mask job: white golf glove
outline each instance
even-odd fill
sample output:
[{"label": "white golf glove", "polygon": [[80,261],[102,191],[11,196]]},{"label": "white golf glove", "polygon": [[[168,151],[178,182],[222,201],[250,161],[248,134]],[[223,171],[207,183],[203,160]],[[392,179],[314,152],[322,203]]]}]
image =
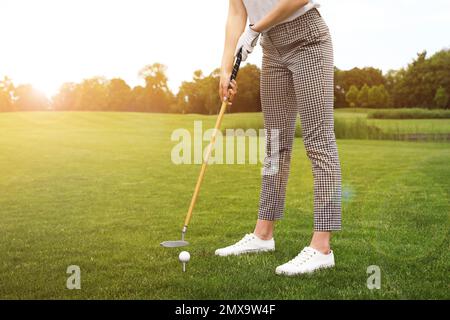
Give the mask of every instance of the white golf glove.
[{"label": "white golf glove", "polygon": [[258,32],[252,29],[252,25],[249,25],[243,33],[239,39],[236,49],[235,54],[235,58],[242,47],[242,61],[246,61],[246,58],[247,60],[249,54],[252,53],[254,48],[257,44],[258,39],[260,35],[260,32]]}]

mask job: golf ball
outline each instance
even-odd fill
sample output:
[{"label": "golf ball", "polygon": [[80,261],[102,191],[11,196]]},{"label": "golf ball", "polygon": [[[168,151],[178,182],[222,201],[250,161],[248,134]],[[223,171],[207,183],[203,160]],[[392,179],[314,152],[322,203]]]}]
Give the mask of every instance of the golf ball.
[{"label": "golf ball", "polygon": [[179,254],[179,258],[180,262],[184,262],[185,263],[189,261],[190,260],[190,256],[189,252],[185,251],[184,251]]}]

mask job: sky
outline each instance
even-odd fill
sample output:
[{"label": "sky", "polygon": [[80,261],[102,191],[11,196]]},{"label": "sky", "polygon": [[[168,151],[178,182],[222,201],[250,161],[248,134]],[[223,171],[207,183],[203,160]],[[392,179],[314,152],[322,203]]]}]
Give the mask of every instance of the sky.
[{"label": "sky", "polygon": [[[7,75],[17,84],[29,83],[50,97],[55,94],[63,82],[77,82],[92,76],[119,77],[125,80],[132,86],[143,84],[137,73],[145,66],[157,62],[166,64],[170,88],[176,93],[182,81],[191,80],[194,71],[200,69],[206,74],[220,66],[225,34],[228,0],[174,0],[168,1],[146,0],[0,0],[0,77]],[[335,63],[338,68],[346,70],[355,67],[373,66],[385,71],[406,66],[419,52],[426,50],[431,54],[441,49],[450,47],[450,0],[423,1],[411,0],[320,0],[320,11],[331,31],[335,50]],[[260,66],[262,54],[259,45],[247,62]]]}]

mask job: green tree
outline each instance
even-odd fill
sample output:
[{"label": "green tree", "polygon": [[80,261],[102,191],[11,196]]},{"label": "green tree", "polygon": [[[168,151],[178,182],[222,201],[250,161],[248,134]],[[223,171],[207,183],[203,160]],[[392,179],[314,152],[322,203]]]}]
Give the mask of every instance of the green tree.
[{"label": "green tree", "polygon": [[10,78],[9,78],[5,76],[3,80],[0,80],[0,112],[3,112],[14,111],[13,97],[15,89],[13,83]]},{"label": "green tree", "polygon": [[68,82],[70,83],[64,83],[60,88],[58,92],[52,99],[52,106],[53,110],[58,111],[65,111],[76,110],[76,105],[79,87],[79,84]]},{"label": "green tree", "polygon": [[204,76],[202,70],[197,70],[194,72],[192,81],[188,82],[183,82],[179,90],[177,97],[177,101],[184,113],[215,114],[220,106],[220,98],[218,97],[217,90],[219,83],[218,72],[216,68],[209,76]]},{"label": "green tree", "polygon": [[132,91],[130,87],[124,80],[120,79],[113,79],[109,81],[108,88],[108,110],[113,111],[131,111]]},{"label": "green tree", "polygon": [[373,86],[369,88],[368,97],[368,102],[367,106],[371,108],[375,108],[379,106],[380,106],[379,103],[382,98],[381,99],[380,92],[377,86]]},{"label": "green tree", "polygon": [[358,98],[359,92],[358,88],[354,85],[352,85],[346,95],[346,101],[348,105],[349,106],[353,108],[358,106]]},{"label": "green tree", "polygon": [[177,101],[178,108],[182,114],[191,112],[191,108],[192,102],[191,100],[194,93],[194,83],[192,82],[187,81],[183,81],[179,88],[179,90],[176,97]]},{"label": "green tree", "polygon": [[450,98],[448,93],[446,91],[441,85],[436,91],[434,99],[434,104],[435,102],[436,107],[445,109],[449,107],[449,102]]},{"label": "green tree", "polygon": [[382,108],[386,108],[390,106],[389,104],[390,102],[390,97],[389,93],[385,87],[384,85],[381,85],[377,86],[379,92],[379,96],[378,107]]},{"label": "green tree", "polygon": [[369,99],[369,86],[366,84],[364,84],[364,85],[359,92],[357,98],[358,106],[364,108],[368,107]]},{"label": "green tree", "polygon": [[138,74],[145,80],[145,90],[139,98],[141,108],[146,112],[168,112],[170,107],[174,101],[174,96],[168,86],[168,80],[166,73],[167,68],[165,65],[158,63],[153,63],[155,64],[145,66]]},{"label": "green tree", "polygon": [[353,84],[359,89],[366,83],[369,87],[377,85],[384,84],[386,80],[383,75],[381,70],[370,67],[366,68],[354,68],[350,70],[345,71],[335,68],[335,86],[334,90],[335,98],[335,106],[338,108],[347,106],[346,95],[350,89]]},{"label": "green tree", "polygon": [[203,89],[201,84],[204,78],[202,70],[197,70],[193,73],[193,77],[192,81],[186,81],[182,82],[177,95],[177,101],[183,113],[199,113],[204,114],[209,113],[205,107],[205,100],[203,96]]},{"label": "green tree", "polygon": [[130,111],[140,112],[144,112],[145,110],[145,88],[142,86],[137,86],[132,89],[131,96],[132,97],[131,104],[131,109]]},{"label": "green tree", "polygon": [[397,85],[400,77],[399,75],[401,72],[401,70],[388,70],[388,71],[385,75],[386,82],[385,83],[385,90],[387,91],[389,99],[387,103],[387,107],[395,107],[394,103],[394,99],[393,92],[394,92]]},{"label": "green tree", "polygon": [[[238,86],[239,92],[230,109],[231,112],[257,112],[261,111],[260,86],[260,69],[255,65],[251,64],[247,64],[240,69],[237,79]],[[218,81],[215,90],[217,96]]]},{"label": "green tree", "polygon": [[448,94],[450,91],[450,49],[438,51],[428,59],[426,51],[419,53],[417,57],[407,68],[401,69],[396,73],[393,83],[391,93],[394,106],[399,107],[420,107],[429,108],[435,104],[434,100],[436,93],[436,88],[443,87]]},{"label": "green tree", "polygon": [[389,100],[389,95],[387,91],[384,86],[385,85],[379,85],[377,86],[373,86],[369,89],[368,100],[368,107],[373,108],[386,108],[387,104]]},{"label": "green tree", "polygon": [[15,105],[14,109],[20,111],[31,111],[44,110],[48,110],[50,106],[50,102],[44,94],[36,90],[29,84],[19,85],[14,91],[14,105]]},{"label": "green tree", "polygon": [[[220,69],[216,69],[206,77],[201,70],[194,71],[192,81],[187,81],[183,82],[177,95],[177,99],[178,111],[184,113],[190,113],[213,114],[217,113],[221,104],[218,92],[220,77]],[[240,69],[237,81],[239,89],[239,93],[231,106],[227,112],[256,112],[261,110],[260,101],[259,83],[260,75],[260,71],[258,67],[252,64],[248,64]]]},{"label": "green tree", "polygon": [[218,112],[220,105],[221,100],[217,93],[217,89],[219,86],[220,79],[218,70],[214,70],[209,76],[204,78],[201,82],[201,93],[203,97],[204,103],[204,108],[208,114],[214,114]]},{"label": "green tree", "polygon": [[96,77],[84,80],[77,87],[76,93],[75,110],[90,111],[106,111],[108,106],[108,80],[102,77]]}]

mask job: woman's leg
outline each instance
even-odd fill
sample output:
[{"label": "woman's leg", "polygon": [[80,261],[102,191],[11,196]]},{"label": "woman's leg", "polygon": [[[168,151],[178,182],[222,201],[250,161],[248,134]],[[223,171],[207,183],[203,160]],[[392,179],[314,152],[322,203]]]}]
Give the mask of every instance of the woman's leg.
[{"label": "woman's leg", "polygon": [[283,65],[274,52],[268,53],[267,49],[262,61],[261,80],[261,100],[266,132],[266,154],[262,176],[262,183],[260,197],[258,220],[254,234],[263,239],[271,239],[273,233],[274,221],[282,218],[284,209],[285,201],[286,189],[290,168],[292,148],[295,131],[295,126],[298,110],[291,72]]},{"label": "woman's leg", "polygon": [[302,127],[302,131],[305,148],[312,165],[314,180],[314,229],[315,233],[310,245],[324,253],[329,251],[330,232],[341,230],[341,172],[337,146],[334,131],[334,95],[333,81],[334,71],[332,42],[326,25],[319,20],[318,26],[312,26],[313,34],[310,43],[297,51],[290,67],[292,71]]},{"label": "woman's leg", "polygon": [[335,267],[334,253],[330,249],[331,232],[341,230],[341,172],[337,146],[334,131],[334,71],[332,43],[328,28],[317,10],[314,9],[304,16],[308,23],[297,30],[301,33],[305,31],[303,43],[285,55],[292,73],[294,86],[302,125],[302,135],[307,155],[311,162],[314,180],[314,233],[310,245],[306,247],[292,260],[276,268],[276,273],[290,276],[314,272],[319,269]]},{"label": "woman's leg", "polygon": [[248,234],[241,240],[230,246],[216,250],[216,255],[225,256],[259,252],[267,252],[275,250],[275,243],[273,237],[274,221],[282,218],[284,209],[285,193],[289,172],[292,147],[295,129],[295,124],[298,111],[291,73],[276,55],[276,51],[269,49],[264,49],[261,76],[261,97],[266,133],[266,155],[264,163],[258,220],[253,234]]}]

